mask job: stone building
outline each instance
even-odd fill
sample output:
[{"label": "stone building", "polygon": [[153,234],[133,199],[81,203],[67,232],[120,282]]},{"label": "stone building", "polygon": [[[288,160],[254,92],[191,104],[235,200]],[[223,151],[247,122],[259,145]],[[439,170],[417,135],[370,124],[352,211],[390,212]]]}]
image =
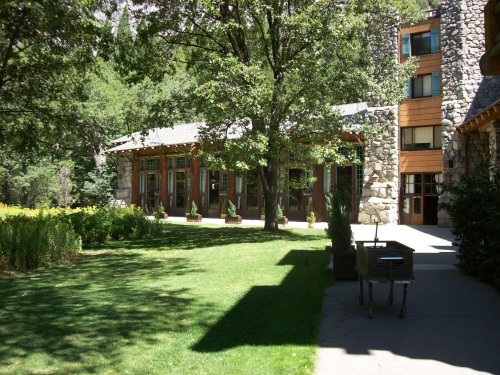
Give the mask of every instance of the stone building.
[{"label": "stone building", "polygon": [[[500,108],[500,78],[481,74],[479,60],[485,51],[483,10],[487,0],[443,0],[440,10],[429,10],[428,18],[414,25],[404,25],[389,34],[385,44],[400,62],[412,57],[418,64],[416,75],[407,82],[406,101],[388,106],[384,103],[359,103],[338,107],[346,115],[361,114],[371,122],[384,128],[382,134],[357,146],[359,152],[364,155],[364,164],[340,167],[316,165],[307,170],[294,168],[293,163],[287,163],[286,176],[291,178],[306,175],[316,177],[316,182],[303,189],[282,191],[281,203],[291,220],[305,220],[307,204],[312,203],[319,219],[325,219],[325,195],[337,187],[352,198],[348,201],[352,222],[449,225],[447,215],[438,209],[439,202],[448,199],[440,194],[440,183],[457,181],[483,159],[500,165],[500,156],[496,155],[500,139],[500,127],[498,119]],[[194,199],[205,216],[219,216],[223,199],[228,198],[237,204],[240,213],[247,218],[259,218],[263,213],[263,202],[256,174],[249,173],[244,176],[235,176],[224,171],[211,170],[202,159],[190,159],[186,156],[189,149],[198,147],[197,129],[200,124],[184,124],[171,129],[152,129],[145,140],[133,139],[133,135],[115,140],[115,146],[107,151],[121,153],[116,199],[151,208],[156,200],[160,198],[171,215],[183,215],[188,199]]]}]

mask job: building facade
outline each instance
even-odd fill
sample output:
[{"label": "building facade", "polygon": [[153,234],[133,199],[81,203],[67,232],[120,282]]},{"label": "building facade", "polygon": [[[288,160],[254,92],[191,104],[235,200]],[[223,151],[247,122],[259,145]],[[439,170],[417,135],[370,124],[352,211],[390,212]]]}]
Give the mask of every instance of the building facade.
[{"label": "building facade", "polygon": [[[305,220],[308,205],[312,205],[319,220],[325,220],[325,195],[336,189],[346,198],[352,221],[366,224],[374,222],[412,224],[449,225],[446,213],[439,210],[439,203],[449,198],[441,194],[440,183],[456,181],[481,161],[500,161],[496,154],[500,140],[499,121],[489,121],[488,115],[497,113],[500,95],[500,78],[492,76],[482,76],[478,60],[484,53],[484,8],[487,0],[444,0],[440,10],[429,10],[428,18],[414,25],[402,25],[387,43],[401,62],[413,57],[418,64],[416,75],[406,83],[406,100],[396,105],[378,106],[374,104],[358,103],[354,111],[360,113],[372,123],[383,127],[383,133],[361,144],[353,145],[364,159],[364,164],[347,166],[315,165],[307,169],[295,167],[291,156],[283,159],[283,173],[285,180],[279,199],[286,215],[292,220]],[[226,171],[211,169],[202,158],[192,156],[198,147],[197,130],[201,123],[179,125],[172,129],[152,129],[145,140],[133,139],[133,135],[115,140],[115,146],[107,151],[119,153],[117,200],[151,209],[160,199],[170,215],[184,215],[189,201],[193,198],[203,216],[218,217],[225,199],[233,200],[243,218],[260,218],[264,211],[262,194],[257,175],[252,172],[237,176]],[[287,181],[304,177],[315,177],[316,181],[305,188],[291,188]],[[349,108],[352,114],[353,105],[346,105],[342,110]]]}]

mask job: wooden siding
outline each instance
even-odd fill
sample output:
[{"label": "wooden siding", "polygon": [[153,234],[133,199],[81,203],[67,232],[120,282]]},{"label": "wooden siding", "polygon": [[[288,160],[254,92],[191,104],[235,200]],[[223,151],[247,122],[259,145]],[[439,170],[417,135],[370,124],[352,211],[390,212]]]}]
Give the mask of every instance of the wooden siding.
[{"label": "wooden siding", "polygon": [[412,25],[406,24],[401,27],[399,35],[405,34],[408,34],[424,32],[433,29],[440,29],[440,17],[433,17],[435,18],[430,18],[422,21],[414,25]]},{"label": "wooden siding", "polygon": [[421,173],[442,172],[442,165],[443,161],[442,156],[442,150],[437,150],[409,151],[401,151],[400,158],[400,173]]},{"label": "wooden siding", "polygon": [[441,109],[442,97],[432,97],[430,98],[426,98],[410,99],[406,100],[399,105],[399,123],[401,127],[411,126],[437,125],[441,124]]}]

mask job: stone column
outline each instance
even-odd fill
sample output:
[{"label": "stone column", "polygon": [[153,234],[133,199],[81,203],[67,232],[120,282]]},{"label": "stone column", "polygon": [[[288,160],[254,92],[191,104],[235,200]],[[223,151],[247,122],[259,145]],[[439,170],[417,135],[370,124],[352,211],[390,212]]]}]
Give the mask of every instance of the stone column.
[{"label": "stone column", "polygon": [[365,159],[363,175],[363,189],[359,207],[358,221],[363,224],[378,222],[385,224],[398,224],[399,184],[399,156],[398,147],[399,143],[398,110],[396,105],[387,107],[369,108],[368,118],[374,127],[380,127],[382,132],[373,138],[366,141],[365,148]]},{"label": "stone column", "polygon": [[[446,0],[442,1],[441,32],[442,66],[441,72],[443,97],[442,106],[443,166],[444,182],[458,182],[465,172],[464,137],[455,132],[458,126],[484,109],[497,99],[500,91],[500,77],[483,77],[480,71],[479,60],[484,52],[484,17],[483,10],[487,0]],[[448,226],[450,222],[446,212],[440,210],[438,217],[440,226]],[[449,197],[441,196],[439,201],[442,203],[447,201]]]},{"label": "stone column", "polygon": [[495,177],[499,179],[499,176],[495,174],[500,170],[500,120],[496,120],[490,124],[489,131],[489,151],[491,156],[490,163],[492,168],[494,169]]},{"label": "stone column", "polygon": [[133,171],[132,154],[128,153],[119,156],[117,166],[117,187],[115,191],[115,199],[121,204],[132,204],[132,179]]}]

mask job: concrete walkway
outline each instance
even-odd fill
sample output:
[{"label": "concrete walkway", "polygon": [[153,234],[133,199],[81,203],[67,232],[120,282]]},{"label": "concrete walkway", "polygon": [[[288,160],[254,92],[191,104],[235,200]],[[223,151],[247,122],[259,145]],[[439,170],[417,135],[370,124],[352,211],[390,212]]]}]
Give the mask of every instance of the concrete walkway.
[{"label": "concrete walkway", "polygon": [[[492,287],[462,275],[454,265],[457,261],[454,248],[450,245],[453,237],[447,229],[430,226],[380,226],[378,236],[380,240],[396,240],[415,248],[414,266],[415,282],[408,287],[407,311],[405,319],[400,319],[398,315],[402,294],[402,285],[396,285],[394,306],[388,306],[388,284],[374,284],[374,319],[368,319],[367,305],[360,306],[358,302],[359,283],[346,281],[336,283],[325,291],[322,321],[319,334],[320,348],[316,355],[316,375],[330,374],[364,375],[385,374],[500,374],[500,294]],[[370,240],[374,238],[375,226],[352,225],[356,240]]]}]

